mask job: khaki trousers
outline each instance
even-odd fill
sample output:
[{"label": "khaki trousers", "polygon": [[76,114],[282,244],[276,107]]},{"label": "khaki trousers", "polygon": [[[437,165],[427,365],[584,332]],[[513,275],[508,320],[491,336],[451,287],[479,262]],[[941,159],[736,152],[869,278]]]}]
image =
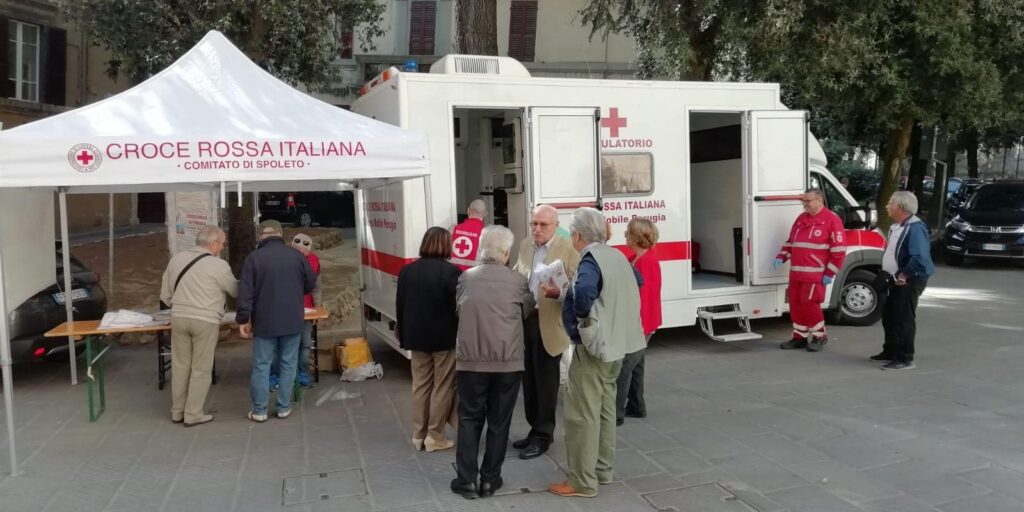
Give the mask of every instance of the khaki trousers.
[{"label": "khaki trousers", "polygon": [[187,318],[172,318],[171,346],[172,396],[171,417],[175,420],[183,419],[187,423],[197,422],[204,414],[204,406],[211,383],[215,351],[219,335],[220,326],[213,323]]},{"label": "khaki trousers", "polygon": [[411,351],[412,389],[412,434],[414,439],[424,439],[428,436],[435,441],[444,441],[445,424],[449,422],[455,408],[455,371],[456,361],[455,350],[449,351],[427,352]]},{"label": "khaki trousers", "polygon": [[616,382],[622,366],[621,360],[606,364],[589,353],[583,345],[575,345],[574,356],[570,366],[564,406],[565,437],[567,449],[570,483],[577,491],[589,493],[597,492],[599,481],[611,481],[614,476],[614,456],[616,440],[616,403],[617,389]]}]

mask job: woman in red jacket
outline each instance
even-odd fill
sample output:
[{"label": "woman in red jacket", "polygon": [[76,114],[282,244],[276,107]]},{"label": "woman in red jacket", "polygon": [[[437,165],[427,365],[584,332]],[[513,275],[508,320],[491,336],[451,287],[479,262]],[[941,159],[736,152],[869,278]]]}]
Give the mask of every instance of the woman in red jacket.
[{"label": "woman in red jacket", "polygon": [[[661,324],[661,275],[660,262],[654,249],[659,236],[657,227],[652,221],[641,218],[634,218],[628,223],[625,236],[627,245],[634,255],[629,259],[642,277],[643,283],[640,289],[640,313],[643,330],[648,341]],[[617,425],[623,425],[625,416],[639,418],[647,417],[646,407],[643,395],[644,357],[645,349],[625,355],[617,384]]]}]

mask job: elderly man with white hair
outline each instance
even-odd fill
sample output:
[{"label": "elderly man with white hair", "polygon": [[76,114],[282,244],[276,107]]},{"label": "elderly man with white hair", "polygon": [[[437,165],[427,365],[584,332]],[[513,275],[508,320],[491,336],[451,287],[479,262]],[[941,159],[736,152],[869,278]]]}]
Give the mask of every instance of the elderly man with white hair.
[{"label": "elderly man with white hair", "polygon": [[898,191],[893,194],[886,206],[887,213],[894,222],[891,226],[882,263],[882,274],[885,284],[881,292],[887,295],[882,318],[885,337],[882,352],[869,358],[875,361],[887,361],[882,370],[907,370],[917,368],[914,362],[916,326],[916,308],[930,276],[934,273],[934,266],[931,258],[929,230],[926,224],[916,216],[918,202],[915,195],[906,191]]},{"label": "elderly man with white hair", "polygon": [[[537,313],[526,319],[525,332],[525,371],[523,379],[524,413],[531,428],[527,436],[514,442],[512,446],[520,451],[520,459],[532,459],[546,452],[553,441],[554,436],[562,354],[568,349],[570,342],[562,322],[562,306],[557,297],[540,297],[537,304]],[[538,297],[541,283],[538,270],[552,264],[557,260],[561,261],[569,279],[575,274],[580,256],[568,239],[557,235],[559,224],[557,209],[549,205],[540,205],[533,209],[530,225],[532,238],[521,241],[518,260],[514,268],[529,280],[530,290]]]},{"label": "elderly man with white hair", "polygon": [[[535,302],[526,278],[507,266],[514,240],[513,233],[503,226],[489,226],[482,231],[479,265],[466,271],[458,279],[456,305],[459,319],[456,344],[456,383],[459,419],[456,460],[457,477],[450,483],[452,491],[467,498],[489,497],[502,486],[501,470],[507,447],[510,424],[524,368],[524,319],[533,314]],[[487,431],[483,461],[478,467],[479,441],[486,421]]]},{"label": "elderly man with white hair", "polygon": [[208,225],[201,227],[197,235],[195,248],[176,254],[170,261],[163,275],[160,297],[161,302],[170,306],[172,322],[171,345],[172,394],[171,417],[173,422],[193,426],[213,421],[213,416],[204,412],[204,406],[211,383],[214,356],[225,306],[225,293],[234,297],[238,295],[238,284],[228,263],[219,257],[226,244],[226,234],[217,226]]},{"label": "elderly man with white hair", "polygon": [[[561,496],[596,497],[598,484],[610,483],[613,479],[616,430],[616,384],[624,356],[644,348],[646,341],[640,319],[640,276],[621,252],[607,245],[606,223],[602,214],[593,208],[582,208],[573,213],[571,224],[571,241],[581,257],[575,281],[564,299],[563,317],[566,330],[576,347],[566,390],[564,416],[569,473],[567,481],[549,486],[550,491]],[[542,288],[546,296],[553,297],[560,293],[556,287],[545,284]]]}]

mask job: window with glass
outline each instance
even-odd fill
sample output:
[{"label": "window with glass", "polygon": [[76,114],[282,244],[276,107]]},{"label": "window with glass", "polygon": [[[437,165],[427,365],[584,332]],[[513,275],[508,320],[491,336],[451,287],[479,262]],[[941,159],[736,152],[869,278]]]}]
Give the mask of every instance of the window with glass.
[{"label": "window with glass", "polygon": [[826,197],[827,207],[835,213],[841,218],[845,218],[844,215],[849,205],[846,199],[830,180],[822,179],[820,181]]},{"label": "window with glass", "polygon": [[39,78],[40,26],[13,20],[8,20],[8,80],[13,82],[13,98],[26,101],[39,102]]},{"label": "window with glass", "polygon": [[651,193],[653,189],[653,157],[651,153],[603,153],[601,157],[601,175],[602,193],[607,196],[616,195],[643,195]]},{"label": "window with glass", "polygon": [[432,0],[415,0],[410,3],[409,55],[433,55],[436,19],[436,3]]}]

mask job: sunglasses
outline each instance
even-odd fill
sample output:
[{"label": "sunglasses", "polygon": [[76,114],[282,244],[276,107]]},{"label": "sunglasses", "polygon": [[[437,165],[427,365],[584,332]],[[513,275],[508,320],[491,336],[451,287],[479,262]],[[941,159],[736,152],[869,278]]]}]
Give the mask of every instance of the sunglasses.
[{"label": "sunglasses", "polygon": [[297,244],[301,244],[305,246],[310,246],[311,242],[309,241],[302,240],[298,238],[293,239],[293,243]]}]

